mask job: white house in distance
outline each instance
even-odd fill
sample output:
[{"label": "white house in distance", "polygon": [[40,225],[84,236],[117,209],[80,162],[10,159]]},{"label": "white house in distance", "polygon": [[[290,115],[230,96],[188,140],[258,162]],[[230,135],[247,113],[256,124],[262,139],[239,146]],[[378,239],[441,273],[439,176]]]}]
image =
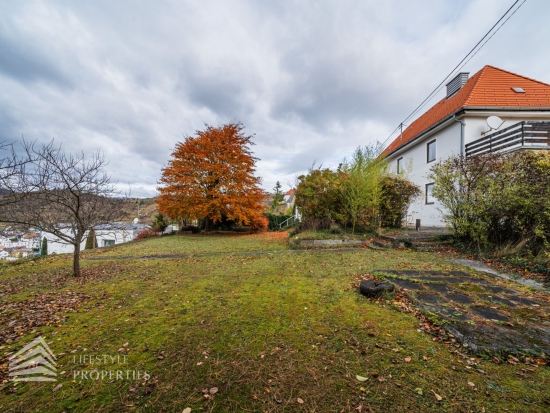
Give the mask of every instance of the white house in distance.
[{"label": "white house in distance", "polygon": [[[114,245],[134,240],[138,234],[148,228],[147,224],[115,222],[109,224],[99,225],[94,228],[98,247],[102,247]],[[67,243],[51,233],[42,232],[41,244],[43,238],[47,238],[48,248],[48,255],[53,254],[73,253],[74,249],[73,245]],[[87,234],[80,246],[81,252],[85,249]],[[69,234],[71,230],[68,226],[65,230]]]},{"label": "white house in distance", "polygon": [[139,233],[150,227],[148,225],[136,223],[130,223],[116,222],[108,224],[102,225],[94,227],[98,247],[102,247],[114,245],[131,241],[135,239]]},{"label": "white house in distance", "polygon": [[446,96],[407,127],[383,152],[393,170],[399,173],[406,173],[407,178],[422,188],[424,196],[409,207],[406,223],[414,223],[420,218],[422,226],[444,227],[445,225],[440,203],[430,195],[434,185],[428,178],[430,169],[435,162],[453,155],[461,155],[470,156],[497,151],[509,151],[521,149],[550,149],[550,85],[491,66],[486,66],[469,78],[467,73],[460,73],[447,84]]},{"label": "white house in distance", "polygon": [[295,195],[296,189],[294,188],[292,188],[284,194],[283,201],[286,205],[287,208],[294,205],[295,201]]}]

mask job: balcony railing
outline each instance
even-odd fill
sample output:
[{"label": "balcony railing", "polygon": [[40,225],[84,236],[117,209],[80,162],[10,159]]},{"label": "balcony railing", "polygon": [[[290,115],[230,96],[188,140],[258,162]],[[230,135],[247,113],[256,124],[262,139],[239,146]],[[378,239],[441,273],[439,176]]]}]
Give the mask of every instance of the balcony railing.
[{"label": "balcony railing", "polygon": [[523,121],[483,137],[465,145],[465,150],[466,156],[480,155],[504,150],[509,151],[522,148],[537,149],[550,149],[550,122]]}]

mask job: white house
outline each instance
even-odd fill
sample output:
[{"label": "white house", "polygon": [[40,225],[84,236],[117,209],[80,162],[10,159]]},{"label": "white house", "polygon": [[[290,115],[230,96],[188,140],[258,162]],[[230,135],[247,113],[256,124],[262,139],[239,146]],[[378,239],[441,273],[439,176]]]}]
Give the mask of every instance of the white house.
[{"label": "white house", "polygon": [[422,226],[445,227],[440,203],[431,196],[433,184],[428,177],[430,169],[435,162],[453,155],[463,155],[468,156],[497,151],[508,151],[520,149],[550,149],[550,85],[491,66],[486,66],[469,78],[468,73],[461,73],[447,84],[446,96],[413,122],[384,150],[383,154],[390,163],[391,168],[398,173],[405,173],[410,180],[422,188],[424,196],[409,207],[407,218],[408,223],[413,223],[420,218]]},{"label": "white house", "polygon": [[[148,225],[140,224],[117,222],[107,224],[99,225],[94,228],[98,247],[102,247],[114,245],[131,241],[135,239],[139,233],[148,228]],[[74,249],[73,245],[67,243],[51,233],[43,232],[41,242],[43,238],[47,238],[47,245],[48,254],[54,254],[73,253]],[[86,241],[88,234],[87,232],[80,246],[81,251],[85,250]],[[71,229],[68,227],[62,229],[65,233],[70,234]]]},{"label": "white house", "polygon": [[94,228],[98,247],[102,247],[114,245],[131,241],[135,239],[139,233],[148,228],[148,226],[143,224],[125,223],[121,222],[109,223],[111,224],[99,225]]},{"label": "white house", "polygon": [[[47,232],[41,232],[40,245],[42,246],[43,239],[46,238],[47,240],[47,249],[48,255],[55,254],[74,253],[74,246],[62,240],[55,235]],[[60,223],[60,229],[58,229],[69,236],[72,232],[71,228]],[[86,241],[85,237],[80,246],[80,250],[84,250]]]},{"label": "white house", "polygon": [[283,201],[286,205],[287,208],[294,205],[295,201],[295,195],[296,189],[292,188],[284,194]]}]

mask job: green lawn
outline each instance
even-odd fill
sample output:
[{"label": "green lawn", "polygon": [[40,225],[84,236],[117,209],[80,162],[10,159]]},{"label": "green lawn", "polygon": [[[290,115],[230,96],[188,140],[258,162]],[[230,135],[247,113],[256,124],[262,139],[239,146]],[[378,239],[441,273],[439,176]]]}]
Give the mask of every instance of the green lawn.
[{"label": "green lawn", "polygon": [[[262,234],[232,234],[219,234],[215,236],[206,236],[198,234],[194,235],[172,236],[159,237],[131,243],[126,245],[122,248],[103,248],[89,255],[105,254],[111,256],[130,256],[186,254],[203,254],[225,252],[279,251],[287,249],[286,237],[281,237],[284,233],[274,233],[275,238],[262,236]],[[84,256],[89,253],[85,252]]]},{"label": "green lawn", "polygon": [[[478,359],[477,370],[443,344],[434,342],[431,336],[418,331],[419,321],[413,315],[399,311],[392,301],[371,302],[356,293],[357,276],[378,269],[443,269],[460,268],[445,261],[441,255],[403,251],[311,251],[285,254],[286,242],[275,234],[252,235],[175,236],[143,241],[83,254],[88,257],[135,256],[158,254],[194,254],[190,258],[105,260],[101,261],[83,260],[84,278],[69,278],[70,258],[61,256],[2,269],[0,275],[1,318],[25,315],[31,302],[41,301],[54,315],[57,308],[64,308],[48,326],[30,327],[17,343],[0,343],[2,370],[6,379],[8,353],[16,351],[40,334],[58,357],[58,382],[49,383],[4,383],[0,385],[0,412],[181,412],[188,407],[194,412],[391,412],[540,412],[550,407],[550,369],[546,367],[527,369],[525,365],[496,364]],[[152,376],[146,381],[127,377],[98,380],[82,379],[82,370],[88,375],[97,367],[97,374],[111,370],[146,371]],[[125,356],[119,364],[105,363],[81,364],[82,357],[92,355]],[[72,311],[62,304],[70,291],[88,296]],[[274,251],[270,254],[249,255],[254,251]],[[443,398],[438,402],[434,392]],[[357,375],[367,378],[359,382]]]}]

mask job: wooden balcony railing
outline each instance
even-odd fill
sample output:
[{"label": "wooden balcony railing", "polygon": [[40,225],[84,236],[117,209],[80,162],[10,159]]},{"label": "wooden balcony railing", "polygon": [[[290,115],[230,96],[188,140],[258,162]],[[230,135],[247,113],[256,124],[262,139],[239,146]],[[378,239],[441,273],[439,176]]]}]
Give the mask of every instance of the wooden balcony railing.
[{"label": "wooden balcony railing", "polygon": [[465,145],[465,150],[466,156],[480,155],[504,150],[510,151],[522,148],[537,149],[550,149],[550,122],[523,121],[483,137]]}]

